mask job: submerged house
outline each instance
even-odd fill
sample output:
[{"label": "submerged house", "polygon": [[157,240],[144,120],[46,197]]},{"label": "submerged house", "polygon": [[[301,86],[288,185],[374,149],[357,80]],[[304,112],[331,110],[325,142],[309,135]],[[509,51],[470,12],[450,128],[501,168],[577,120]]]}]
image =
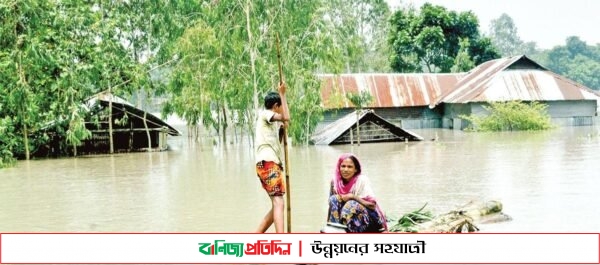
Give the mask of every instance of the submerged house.
[{"label": "submerged house", "polygon": [[464,129],[468,124],[458,117],[462,115],[485,115],[489,112],[484,108],[487,102],[508,101],[518,100],[525,102],[536,101],[547,105],[547,111],[553,123],[559,126],[573,126],[592,125],[596,123],[600,98],[599,93],[576,82],[555,73],[547,69],[525,56],[517,56],[493,60],[483,63],[467,73],[452,89],[447,91],[429,106],[434,109],[440,109],[444,118],[444,128]]},{"label": "submerged house", "polygon": [[167,136],[178,136],[182,133],[159,118],[149,113],[137,108],[130,103],[119,97],[105,93],[100,93],[87,100],[86,104],[86,108],[93,114],[100,118],[96,121],[86,120],[85,127],[93,133],[90,138],[83,141],[83,145],[78,147],[78,152],[83,153],[109,153],[109,140],[108,111],[109,105],[112,105],[112,122],[113,142],[114,152],[149,151],[148,146],[153,151],[160,151],[167,150]]},{"label": "submerged house", "polygon": [[360,74],[318,75],[322,82],[321,91],[322,102],[325,109],[324,119],[317,127],[317,131],[355,110],[353,105],[346,99],[345,94],[367,91],[373,96],[374,101],[369,107],[379,116],[404,129],[433,128],[444,128],[463,129],[469,124],[458,117],[462,115],[478,114],[485,115],[486,111],[483,107],[487,102],[516,100],[523,101],[538,101],[548,105],[548,112],[555,124],[561,126],[591,125],[600,122],[597,115],[600,98],[600,93],[550,71],[524,55],[493,60],[483,63],[467,73],[445,74],[415,73],[405,74]]},{"label": "submerged house", "polygon": [[323,127],[353,111],[354,107],[346,98],[345,93],[358,93],[362,91],[367,91],[373,96],[373,102],[368,107],[384,119],[404,129],[427,128],[437,128],[442,126],[443,113],[438,109],[433,109],[429,107],[437,98],[451,89],[460,79],[465,74],[431,74],[415,73],[405,74],[396,73],[392,74],[357,74],[323,75],[317,76],[322,80],[321,95],[324,109],[324,119],[317,127],[317,131]]},{"label": "submerged house", "polygon": [[350,113],[315,132],[311,138],[311,142],[316,145],[350,144],[359,141],[363,143],[407,141],[419,141],[424,139],[413,133],[403,129],[387,121],[381,117],[375,114],[373,110],[359,110]]}]

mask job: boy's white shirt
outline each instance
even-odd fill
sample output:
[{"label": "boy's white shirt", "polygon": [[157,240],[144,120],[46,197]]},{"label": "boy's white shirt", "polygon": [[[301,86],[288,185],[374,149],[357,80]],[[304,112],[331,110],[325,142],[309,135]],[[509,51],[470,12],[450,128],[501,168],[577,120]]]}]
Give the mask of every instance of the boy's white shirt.
[{"label": "boy's white shirt", "polygon": [[279,129],[282,123],[277,121],[270,122],[271,119],[276,113],[267,109],[259,111],[257,122],[255,137],[255,162],[257,163],[261,161],[272,161],[278,164],[281,164],[282,147],[279,138]]}]

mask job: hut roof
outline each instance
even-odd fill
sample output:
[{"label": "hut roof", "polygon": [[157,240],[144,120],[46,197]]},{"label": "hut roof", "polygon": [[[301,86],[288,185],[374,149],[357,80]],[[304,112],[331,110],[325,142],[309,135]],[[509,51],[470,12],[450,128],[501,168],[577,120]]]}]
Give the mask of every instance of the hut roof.
[{"label": "hut roof", "polygon": [[[370,110],[363,110],[358,113],[358,117],[361,130],[361,142],[373,142],[410,141],[419,141],[424,139],[413,133],[403,129],[387,121]],[[311,138],[312,142],[316,145],[343,144],[350,142],[349,137],[350,132],[357,121],[357,110],[341,118],[325,127],[317,132],[315,132]]]},{"label": "hut roof", "polygon": [[459,103],[514,100],[535,101],[574,100],[600,100],[600,95],[585,86],[552,72],[523,55],[487,61],[468,72],[452,89],[447,91],[431,103],[430,108],[441,103]]},{"label": "hut roof", "polygon": [[427,106],[433,103],[436,98],[450,90],[465,73],[447,74],[415,73],[394,73],[392,74],[343,74],[339,75],[327,74],[321,74],[316,76],[321,80],[321,96],[323,105],[326,109],[345,108],[354,107],[345,96],[346,93],[357,93],[361,91],[368,91],[375,98],[369,107],[396,107]]},{"label": "hut roof", "polygon": [[135,116],[140,119],[143,119],[145,112],[146,114],[146,118],[149,126],[161,128],[166,127],[169,135],[176,136],[180,136],[182,133],[161,119],[150,113],[137,108],[132,104],[125,100],[117,96],[103,92],[101,92],[91,97],[87,100],[85,105],[89,110],[93,105],[99,104],[104,107],[106,107],[109,105],[109,101],[112,101],[113,108],[116,108],[122,111],[127,112]]}]

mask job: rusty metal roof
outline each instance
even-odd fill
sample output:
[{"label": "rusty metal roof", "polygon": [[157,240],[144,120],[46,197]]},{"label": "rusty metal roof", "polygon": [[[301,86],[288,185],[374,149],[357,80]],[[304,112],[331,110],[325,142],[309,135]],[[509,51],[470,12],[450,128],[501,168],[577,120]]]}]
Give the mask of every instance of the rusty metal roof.
[{"label": "rusty metal roof", "polygon": [[432,108],[441,103],[459,103],[514,100],[535,101],[574,100],[598,100],[600,105],[600,93],[567,78],[550,71],[524,55],[487,61],[466,73],[446,74],[419,73],[403,74],[399,73],[389,74],[343,74],[339,75],[325,74],[318,75],[322,82],[321,89],[322,102],[325,109],[350,108],[354,106],[345,97],[345,93],[356,93],[367,90],[375,99],[369,107],[395,107],[428,106]]},{"label": "rusty metal roof", "polygon": [[321,91],[322,100],[323,104],[326,109],[354,107],[345,97],[345,93],[357,93],[361,91],[369,91],[374,99],[372,103],[369,107],[397,107],[426,106],[434,103],[435,99],[442,95],[452,88],[465,73],[451,74],[441,74],[419,73],[402,74],[398,73],[394,74],[343,74],[339,75],[327,74],[318,75],[322,82]]},{"label": "rusty metal roof", "polygon": [[442,103],[459,103],[514,100],[535,101],[574,100],[583,100],[587,99],[600,100],[600,94],[580,84],[546,69],[525,56],[521,55],[493,60],[483,63],[467,73],[452,89],[447,91],[437,99],[429,107]]},{"label": "rusty metal roof", "polygon": [[361,142],[379,142],[402,141],[420,141],[424,139],[422,137],[409,131],[403,129],[387,121],[373,112],[373,110],[361,110],[357,116],[357,111],[354,111],[348,114],[311,135],[311,141],[316,145],[326,145],[340,143],[347,143],[342,138],[352,130],[357,121],[357,118],[362,129],[365,124],[373,124],[385,131],[390,136],[386,138],[368,140],[363,138],[367,132],[361,135]]}]

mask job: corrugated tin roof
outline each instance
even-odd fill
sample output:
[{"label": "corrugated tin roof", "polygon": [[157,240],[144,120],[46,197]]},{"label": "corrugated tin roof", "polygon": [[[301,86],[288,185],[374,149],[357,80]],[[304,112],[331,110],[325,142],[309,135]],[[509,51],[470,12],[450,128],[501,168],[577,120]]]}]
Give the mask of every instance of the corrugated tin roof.
[{"label": "corrugated tin roof", "polygon": [[529,101],[574,100],[582,100],[589,99],[600,100],[600,95],[584,86],[546,69],[525,56],[521,55],[512,57],[493,60],[483,63],[467,73],[453,88],[442,95],[429,106],[433,107],[440,103],[460,103],[494,101],[520,100]]},{"label": "corrugated tin roof", "polygon": [[[357,111],[353,111],[345,116],[330,124],[319,131],[314,133],[311,137],[311,141],[316,145],[328,145],[332,143],[341,136],[350,130],[357,123]],[[389,122],[377,115],[371,110],[363,110],[359,112],[359,124],[363,124],[366,119],[368,119],[386,127],[389,132],[397,136],[398,141],[402,141],[405,139],[412,141],[418,141],[423,140],[423,138],[413,133],[403,129]]]},{"label": "corrugated tin roof", "polygon": [[374,99],[372,103],[369,107],[395,107],[426,106],[432,104],[436,98],[442,95],[453,87],[465,73],[451,74],[440,74],[415,73],[411,74],[343,74],[339,75],[327,74],[318,75],[322,82],[321,91],[322,100],[323,104],[326,109],[354,107],[345,97],[345,93],[357,93],[361,91],[369,91]]},{"label": "corrugated tin roof", "polygon": [[346,108],[355,107],[345,98],[345,93],[356,93],[367,90],[375,99],[369,107],[398,107],[427,106],[434,107],[441,103],[461,103],[491,101],[522,100],[527,101],[576,100],[598,100],[600,105],[600,93],[567,78],[550,71],[524,55],[502,58],[486,62],[466,73],[448,74],[415,73],[411,74],[343,74],[339,75],[325,74],[318,75],[322,82],[321,89],[322,102],[325,109]]},{"label": "corrugated tin roof", "polygon": [[133,106],[134,105],[124,99],[111,93],[105,91],[96,94],[92,96],[86,100],[86,105],[88,106],[92,106],[97,103],[98,100],[104,101],[109,102],[107,101],[111,101],[114,103],[118,103],[126,105]]}]

